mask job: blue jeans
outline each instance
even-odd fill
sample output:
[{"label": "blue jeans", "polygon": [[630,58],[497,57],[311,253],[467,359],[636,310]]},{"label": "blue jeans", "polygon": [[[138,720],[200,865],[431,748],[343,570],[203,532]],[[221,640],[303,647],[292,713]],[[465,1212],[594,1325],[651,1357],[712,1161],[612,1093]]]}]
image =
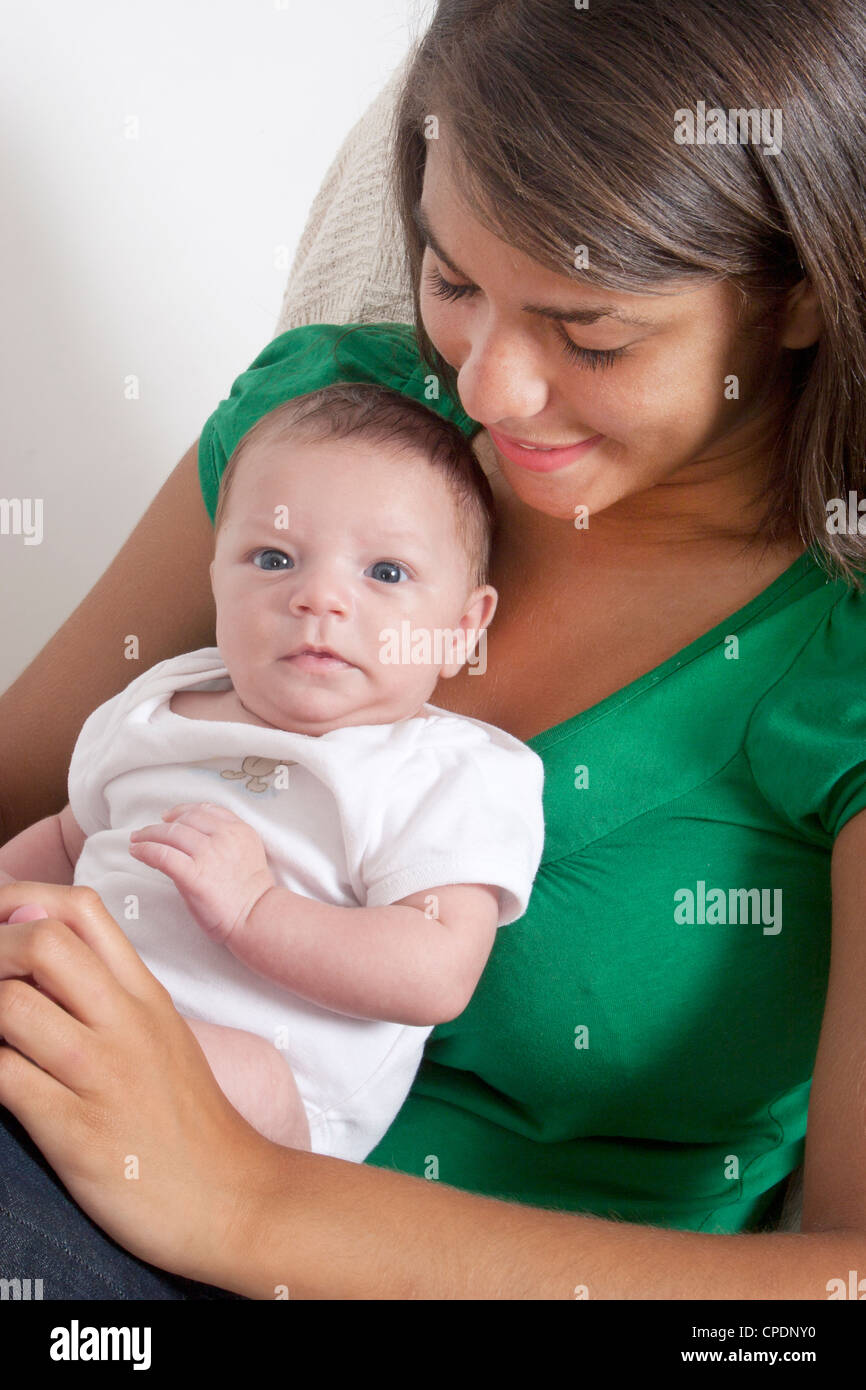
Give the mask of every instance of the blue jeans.
[{"label": "blue jeans", "polygon": [[237,1299],[242,1296],[166,1273],[135,1258],[107,1236],[76,1205],[15,1117],[0,1105],[0,1279],[30,1280],[30,1298],[37,1297],[35,1280],[42,1280],[41,1293],[44,1300],[146,1300]]}]

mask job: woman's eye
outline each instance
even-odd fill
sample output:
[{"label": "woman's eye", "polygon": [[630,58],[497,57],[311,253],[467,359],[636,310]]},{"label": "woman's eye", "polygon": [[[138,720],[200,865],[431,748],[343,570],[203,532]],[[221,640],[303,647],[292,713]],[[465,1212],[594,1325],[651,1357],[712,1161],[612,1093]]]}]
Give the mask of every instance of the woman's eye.
[{"label": "woman's eye", "polygon": [[[627,352],[627,347],[605,350],[596,350],[580,347],[572,341],[568,334],[563,332],[561,340],[567,355],[573,360],[592,369],[608,367]],[[456,300],[476,292],[476,286],[456,284],[444,278],[438,270],[434,268],[428,272],[428,282],[431,292],[438,297],[447,300]]]},{"label": "woman's eye", "polygon": [[567,334],[563,334],[563,345],[568,355],[582,365],[587,366],[593,369],[609,366],[628,352],[625,346],[619,348],[606,350],[594,350],[581,347],[574,343]]},{"label": "woman's eye", "polygon": [[455,300],[475,291],[472,285],[460,285],[447,280],[441,275],[439,271],[434,268],[428,272],[428,281],[432,294],[447,300]]},{"label": "woman's eye", "polygon": [[263,569],[273,571],[286,568],[294,564],[285,553],[276,549],[266,548],[255,552],[251,558],[254,564]]},{"label": "woman's eye", "polygon": [[408,580],[410,576],[404,567],[394,562],[381,561],[373,563],[365,573],[387,584],[395,584],[401,582],[401,574]]}]

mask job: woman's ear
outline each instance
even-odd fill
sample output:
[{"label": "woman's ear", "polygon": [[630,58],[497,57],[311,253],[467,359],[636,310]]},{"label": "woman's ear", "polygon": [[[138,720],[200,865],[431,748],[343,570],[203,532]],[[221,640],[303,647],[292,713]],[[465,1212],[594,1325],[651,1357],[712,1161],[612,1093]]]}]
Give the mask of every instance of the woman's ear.
[{"label": "woman's ear", "polygon": [[814,288],[808,278],[803,278],[789,292],[783,319],[780,347],[791,349],[802,349],[813,345],[820,337],[823,325],[822,315]]}]

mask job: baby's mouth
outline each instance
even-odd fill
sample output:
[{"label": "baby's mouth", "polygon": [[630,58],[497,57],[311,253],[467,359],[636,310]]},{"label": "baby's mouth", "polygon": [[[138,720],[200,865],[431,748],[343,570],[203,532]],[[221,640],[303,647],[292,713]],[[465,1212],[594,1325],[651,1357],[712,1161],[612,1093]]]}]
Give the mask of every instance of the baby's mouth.
[{"label": "baby's mouth", "polygon": [[327,670],[350,669],[353,664],[347,661],[331,649],[308,646],[303,646],[279,659],[305,670]]}]

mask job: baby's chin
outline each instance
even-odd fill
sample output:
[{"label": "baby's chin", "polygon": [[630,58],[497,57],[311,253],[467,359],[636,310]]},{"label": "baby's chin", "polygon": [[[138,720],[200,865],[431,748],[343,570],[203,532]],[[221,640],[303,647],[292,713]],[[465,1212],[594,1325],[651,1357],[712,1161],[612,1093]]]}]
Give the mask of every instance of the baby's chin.
[{"label": "baby's chin", "polygon": [[412,697],[391,701],[386,699],[361,705],[340,699],[336,692],[324,691],[311,692],[273,706],[254,697],[237,701],[239,709],[243,709],[242,722],[315,736],[346,727],[397,723],[422,715],[424,705],[430,700],[431,691],[427,693],[422,692]]}]

